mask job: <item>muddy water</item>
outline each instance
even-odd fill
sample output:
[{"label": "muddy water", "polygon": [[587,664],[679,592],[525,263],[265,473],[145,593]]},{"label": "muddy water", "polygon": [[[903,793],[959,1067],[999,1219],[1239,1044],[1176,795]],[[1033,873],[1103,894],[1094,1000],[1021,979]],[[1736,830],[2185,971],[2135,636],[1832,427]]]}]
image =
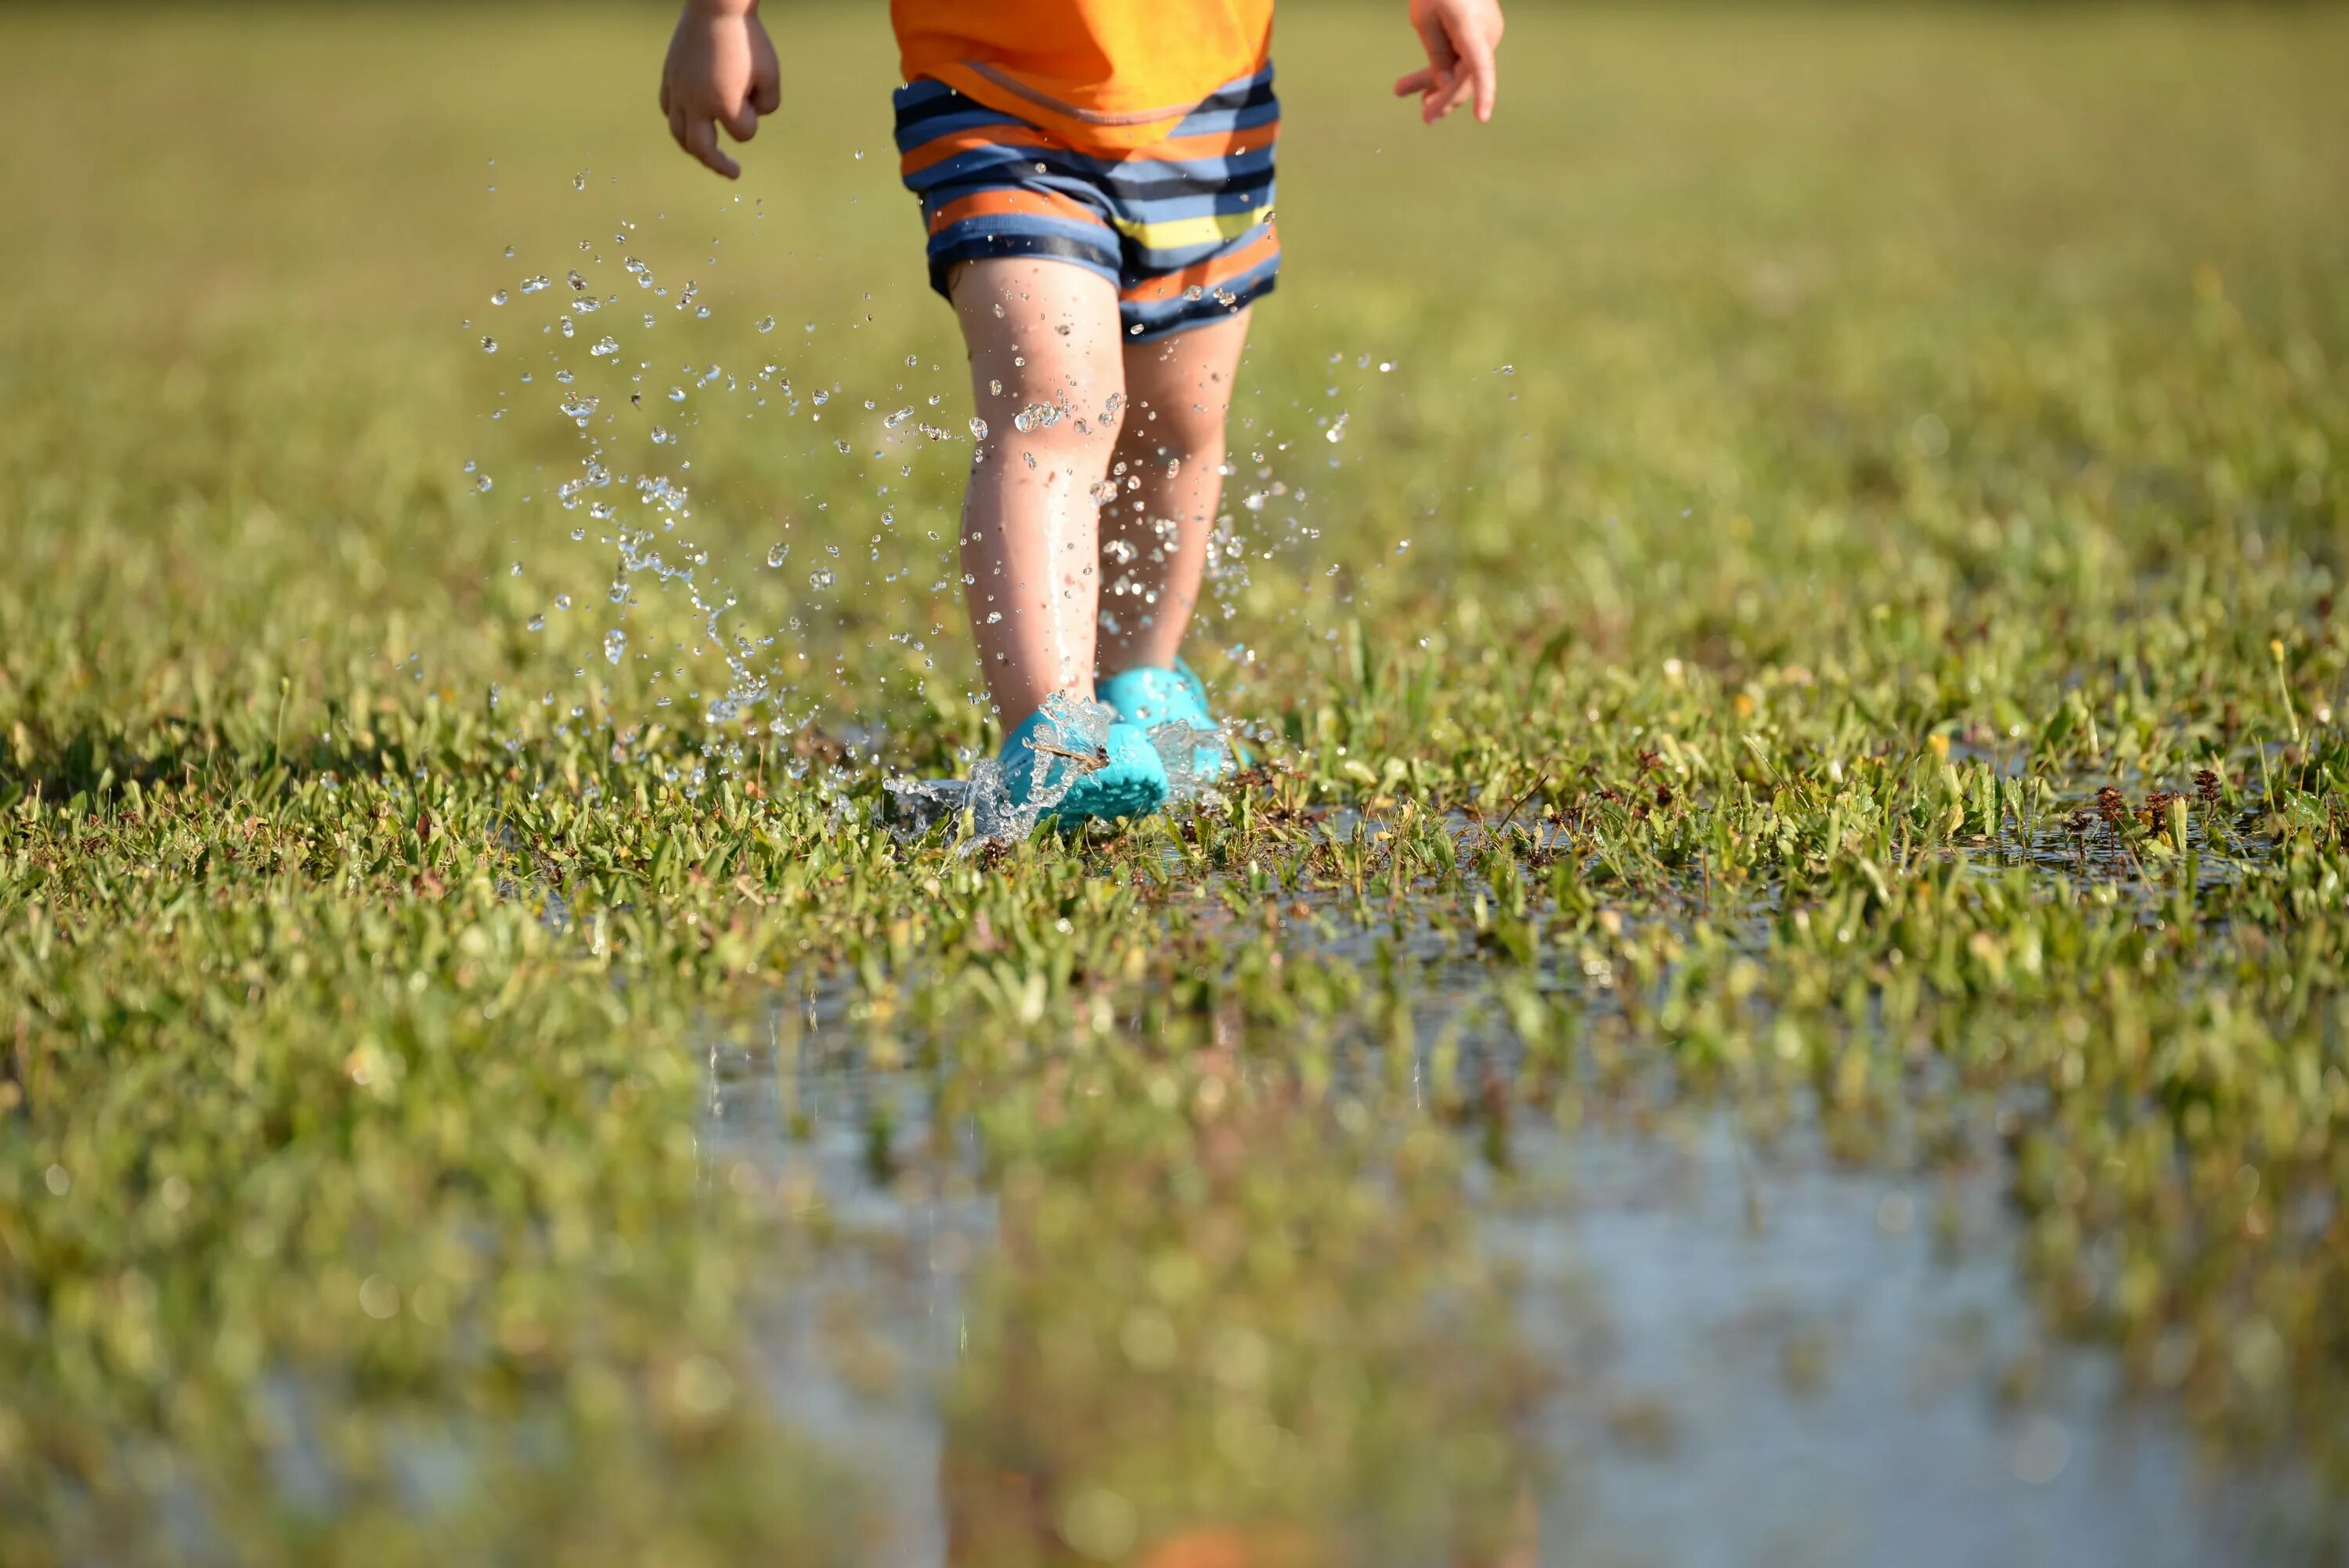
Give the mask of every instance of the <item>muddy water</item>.
[{"label": "muddy water", "polygon": [[[2304,1494],[2291,1480],[2230,1474],[2204,1463],[2167,1405],[2127,1391],[2106,1353],[2045,1342],[2017,1282],[2015,1224],[2004,1211],[1994,1161],[1919,1183],[1837,1166],[1799,1134],[1753,1146],[1728,1110],[1671,1107],[1655,1115],[1588,1119],[1571,1131],[1522,1118],[1512,1126],[1507,1173],[1472,1160],[1463,1169],[1475,1247],[1507,1304],[1512,1377],[1526,1397],[1503,1427],[1521,1476],[1508,1517],[1468,1549],[1459,1530],[1332,1548],[1338,1560],[1616,1565],[2160,1564],[2308,1562]],[[1005,1560],[962,1543],[952,1476],[977,1462],[1017,1468],[1020,1455],[965,1452],[987,1432],[952,1416],[969,1386],[996,1387],[971,1346],[974,1282],[1000,1262],[999,1208],[975,1130],[932,1121],[934,1078],[846,1066],[822,1046],[833,1023],[821,1005],[768,1043],[712,1047],[701,1141],[711,1171],[771,1184],[823,1221],[828,1243],[796,1260],[763,1327],[774,1407],[864,1475],[877,1504],[872,1562],[905,1565]],[[1112,1403],[1133,1367],[1112,1357],[1097,1373]]]}]

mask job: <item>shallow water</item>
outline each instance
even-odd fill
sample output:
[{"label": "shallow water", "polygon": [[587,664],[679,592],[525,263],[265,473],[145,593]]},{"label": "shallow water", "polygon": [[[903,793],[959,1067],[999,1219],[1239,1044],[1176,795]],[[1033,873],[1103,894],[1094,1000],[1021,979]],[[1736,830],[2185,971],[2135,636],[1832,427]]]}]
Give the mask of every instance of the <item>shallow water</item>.
[{"label": "shallow water", "polygon": [[[1504,1279],[1531,1402],[1516,1431],[1536,1526],[1518,1529],[1518,1556],[1491,1560],[1600,1565],[2128,1564],[2308,1562],[2307,1493],[2292,1476],[2216,1470],[2197,1453],[2176,1410],[2128,1392],[2107,1352],[2045,1342],[2017,1280],[2018,1227],[1990,1161],[1921,1182],[1835,1164],[1802,1130],[1756,1146],[1726,1106],[1666,1105],[1593,1116],[1569,1130],[1522,1115],[1511,1121],[1507,1171],[1473,1162],[1465,1173],[1477,1248]],[[836,997],[792,1005],[799,1028],[772,1030],[768,1044],[712,1046],[700,1144],[713,1179],[771,1183],[828,1217],[834,1242],[781,1286],[762,1331],[773,1407],[865,1479],[880,1515],[870,1562],[916,1566],[953,1561],[949,1405],[968,1366],[971,1280],[996,1257],[999,1210],[974,1129],[934,1124],[932,1077],[843,1065]],[[1381,1560],[1436,1562],[1444,1553],[1385,1552]]]}]

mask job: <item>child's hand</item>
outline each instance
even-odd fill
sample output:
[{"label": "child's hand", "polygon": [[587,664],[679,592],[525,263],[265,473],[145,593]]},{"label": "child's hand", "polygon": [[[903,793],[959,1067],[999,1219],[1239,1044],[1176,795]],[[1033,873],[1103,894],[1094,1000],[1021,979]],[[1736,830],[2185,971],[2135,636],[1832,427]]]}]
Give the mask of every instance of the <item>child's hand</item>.
[{"label": "child's hand", "polygon": [[1393,85],[1396,96],[1421,95],[1423,123],[1432,124],[1473,98],[1476,119],[1489,122],[1496,98],[1497,80],[1495,51],[1503,36],[1504,21],[1497,0],[1411,0],[1410,18],[1426,50],[1429,66],[1403,76]]},{"label": "child's hand", "polygon": [[748,142],[755,133],[761,114],[772,114],[780,105],[779,64],[772,46],[756,14],[757,0],[687,0],[665,62],[659,101],[678,145],[711,170],[730,179],[740,177],[740,164],[719,150],[715,129],[721,124],[736,142]]}]

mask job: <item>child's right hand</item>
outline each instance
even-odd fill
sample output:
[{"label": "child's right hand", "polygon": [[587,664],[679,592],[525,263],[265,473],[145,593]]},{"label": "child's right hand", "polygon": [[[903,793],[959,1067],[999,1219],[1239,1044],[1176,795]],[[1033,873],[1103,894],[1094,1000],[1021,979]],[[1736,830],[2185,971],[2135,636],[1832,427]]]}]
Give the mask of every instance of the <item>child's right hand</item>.
[{"label": "child's right hand", "polygon": [[772,114],[780,106],[780,71],[776,54],[757,15],[757,0],[687,0],[671,42],[664,67],[659,101],[678,145],[711,170],[730,179],[740,177],[740,164],[719,150],[715,129],[721,124],[735,141],[747,142],[755,133],[761,114]]}]

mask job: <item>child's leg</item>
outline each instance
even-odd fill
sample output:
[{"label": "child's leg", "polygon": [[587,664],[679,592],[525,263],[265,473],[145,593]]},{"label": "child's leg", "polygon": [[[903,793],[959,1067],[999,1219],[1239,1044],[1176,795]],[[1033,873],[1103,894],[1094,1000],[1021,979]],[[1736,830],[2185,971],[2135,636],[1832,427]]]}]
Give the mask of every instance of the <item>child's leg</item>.
[{"label": "child's leg", "polygon": [[1135,666],[1173,667],[1196,601],[1221,490],[1226,418],[1249,318],[1245,308],[1230,317],[1123,349],[1123,375],[1128,401],[1112,469],[1118,495],[1101,518],[1102,629],[1097,663],[1104,677]]},{"label": "child's leg", "polygon": [[[970,355],[976,407],[988,429],[974,461],[963,515],[960,552],[974,634],[987,686],[1004,726],[1015,726],[1057,692],[1092,693],[1098,603],[1098,504],[1092,494],[1105,476],[1120,423],[1116,409],[1103,415],[1123,386],[1115,285],[1090,270],[1058,261],[1015,257],[964,263],[952,281],[952,295]],[[1039,407],[1055,411],[1019,428],[1021,411]]]}]

